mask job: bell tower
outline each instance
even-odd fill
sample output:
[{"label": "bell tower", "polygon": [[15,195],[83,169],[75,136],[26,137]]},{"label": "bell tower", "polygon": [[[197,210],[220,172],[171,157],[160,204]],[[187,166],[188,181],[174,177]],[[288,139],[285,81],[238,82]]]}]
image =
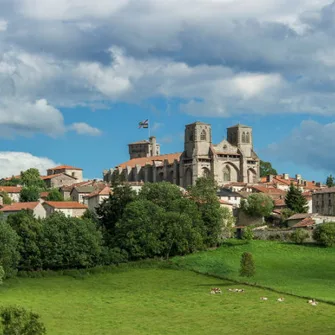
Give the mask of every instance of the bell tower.
[{"label": "bell tower", "polygon": [[239,124],[236,125],[228,128],[227,131],[227,138],[229,143],[235,146],[237,146],[246,157],[251,157],[253,149],[253,147],[252,128],[248,126]]}]

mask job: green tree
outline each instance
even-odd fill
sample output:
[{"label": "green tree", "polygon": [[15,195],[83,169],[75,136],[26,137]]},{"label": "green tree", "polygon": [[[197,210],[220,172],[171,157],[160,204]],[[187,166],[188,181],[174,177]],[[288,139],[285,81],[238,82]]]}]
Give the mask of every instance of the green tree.
[{"label": "green tree", "polygon": [[0,224],[0,263],[3,268],[5,272],[6,278],[10,277],[15,276],[20,257],[20,255],[18,251],[19,237],[16,233],[7,222],[2,221]]},{"label": "green tree", "polygon": [[96,207],[96,212],[99,219],[99,226],[102,230],[106,241],[109,246],[113,245],[113,242],[115,238],[115,227],[116,223],[120,220],[127,205],[129,203],[135,200],[137,197],[136,193],[131,188],[128,184],[123,185],[119,185],[114,188],[112,193],[108,199],[104,200],[101,204]]},{"label": "green tree", "polygon": [[48,196],[46,198],[47,201],[64,201],[64,198],[62,194],[58,189],[54,188],[50,190]]},{"label": "green tree", "polygon": [[0,284],[4,283],[3,282],[4,277],[5,279],[5,272],[2,266],[0,264]]},{"label": "green tree", "polygon": [[27,186],[29,187],[24,187],[20,192],[20,202],[35,202],[39,200],[40,196],[40,190],[38,187],[34,186]]},{"label": "green tree", "polygon": [[5,191],[1,192],[0,191],[0,195],[2,195],[3,199],[3,204],[5,205],[9,205],[13,202],[12,201],[8,194],[6,193],[8,192],[3,192]]},{"label": "green tree", "polygon": [[163,225],[164,209],[148,200],[138,200],[128,203],[121,218],[116,225],[115,236],[115,244],[122,249],[126,250],[131,259],[150,258],[158,255],[162,255],[164,246],[160,238],[163,232]]},{"label": "green tree", "polygon": [[215,181],[212,177],[202,177],[197,179],[196,184],[192,186],[188,189],[189,196],[192,200],[196,202],[198,209],[201,214],[202,219],[206,233],[206,237],[204,240],[204,244],[207,246],[214,246],[218,244],[222,233],[222,229],[224,226],[224,213],[220,205],[219,200],[217,196],[217,191],[218,187]]},{"label": "green tree", "polygon": [[242,239],[245,240],[249,240],[247,241],[253,240],[254,236],[254,234],[252,228],[249,226],[247,226],[244,230],[242,235]]},{"label": "green tree", "polygon": [[333,174],[331,174],[327,177],[326,182],[327,187],[331,187],[335,186],[334,179],[332,175]]},{"label": "green tree", "polygon": [[19,237],[18,249],[20,256],[19,269],[28,271],[35,270],[42,268],[42,262],[41,255],[40,244],[42,229],[42,225],[41,220],[35,218],[32,210],[23,210],[18,213],[14,214],[8,216],[7,221],[10,226],[14,229]]},{"label": "green tree", "polygon": [[148,200],[167,210],[171,208],[173,201],[182,198],[182,193],[180,189],[177,185],[172,184],[168,182],[161,182],[159,183],[145,183],[141,190],[139,194],[140,199]]},{"label": "green tree", "polygon": [[301,190],[293,185],[293,183],[292,182],[285,198],[285,203],[287,207],[296,213],[307,213],[308,211],[308,204],[306,199],[302,194]]},{"label": "green tree", "polygon": [[264,177],[270,175],[277,175],[277,173],[276,169],[273,168],[271,163],[270,162],[266,162],[261,160],[260,163],[260,177]]},{"label": "green tree", "polygon": [[45,184],[43,180],[42,180],[38,169],[34,168],[31,168],[23,172],[21,172],[21,178],[22,184],[26,187],[35,187],[43,189],[45,188]]},{"label": "green tree", "polygon": [[100,262],[103,249],[103,241],[101,232],[96,227],[95,223],[86,219],[68,217],[61,213],[55,213],[42,221],[42,235],[40,243],[40,248],[43,268],[48,269],[57,269],[82,268],[96,266]]},{"label": "green tree", "polygon": [[22,307],[11,306],[2,308],[0,312],[0,316],[2,327],[2,335],[41,335],[46,334],[46,330],[44,324],[40,321],[40,317],[37,313],[29,312]]},{"label": "green tree", "polygon": [[255,274],[255,266],[252,254],[248,252],[244,252],[241,257],[240,268],[240,276],[245,277],[253,277]]},{"label": "green tree", "polygon": [[247,199],[242,199],[241,202],[240,206],[241,208],[247,215],[252,216],[259,217],[257,216],[265,217],[269,216],[272,212],[274,207],[274,203],[272,199],[268,196],[262,193],[255,193],[250,195]]},{"label": "green tree", "polygon": [[317,227],[313,232],[313,238],[320,244],[324,246],[329,247],[335,246],[335,222],[329,222],[327,223],[321,224],[317,226]]},{"label": "green tree", "polygon": [[0,186],[14,186],[21,185],[22,183],[21,179],[17,178],[13,176],[10,180],[2,179],[0,181]]}]

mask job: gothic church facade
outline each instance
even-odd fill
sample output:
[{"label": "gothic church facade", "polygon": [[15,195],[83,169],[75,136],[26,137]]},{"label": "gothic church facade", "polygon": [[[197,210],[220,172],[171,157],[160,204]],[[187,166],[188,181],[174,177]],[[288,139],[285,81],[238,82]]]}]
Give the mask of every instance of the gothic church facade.
[{"label": "gothic church facade", "polygon": [[149,141],[145,140],[129,144],[130,161],[120,164],[114,168],[103,172],[103,177],[104,181],[111,182],[115,179],[117,175],[122,175],[124,179],[130,182],[153,182],[168,181],[182,187],[186,187],[195,183],[196,179],[202,176],[213,175],[215,179],[220,186],[233,182],[256,183],[259,181],[259,173],[260,161],[253,149],[253,139],[252,128],[244,125],[238,124],[227,129],[227,138],[216,144],[212,144],[212,132],[211,125],[201,122],[196,122],[185,126],[184,151],[179,153],[167,154],[160,154],[160,146],[156,142],[156,137],[150,137]]}]

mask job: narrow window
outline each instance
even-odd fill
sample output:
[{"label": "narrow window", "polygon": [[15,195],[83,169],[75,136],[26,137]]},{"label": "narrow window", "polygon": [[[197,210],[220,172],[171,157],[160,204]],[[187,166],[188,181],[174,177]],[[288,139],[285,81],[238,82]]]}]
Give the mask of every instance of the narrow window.
[{"label": "narrow window", "polygon": [[206,132],[204,129],[201,133],[200,138],[201,141],[206,141],[207,135],[206,137]]}]

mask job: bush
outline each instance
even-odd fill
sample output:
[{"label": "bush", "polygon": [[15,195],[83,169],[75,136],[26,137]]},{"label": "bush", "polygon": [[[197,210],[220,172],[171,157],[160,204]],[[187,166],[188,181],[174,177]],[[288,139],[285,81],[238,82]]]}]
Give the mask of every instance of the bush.
[{"label": "bush", "polygon": [[268,196],[264,194],[260,193],[254,193],[256,194],[252,194],[246,199],[242,199],[240,207],[247,215],[254,217],[266,217],[270,215],[274,207],[274,203],[272,199]]},{"label": "bush", "polygon": [[242,235],[242,239],[245,240],[253,240],[254,236],[252,228],[249,226],[245,228]]},{"label": "bush", "polygon": [[10,307],[2,308],[0,312],[0,316],[2,327],[2,335],[39,335],[46,334],[46,330],[43,324],[40,320],[40,316],[35,313],[26,311],[24,308],[11,306]]},{"label": "bush", "polygon": [[4,283],[3,282],[4,276],[5,278],[5,273],[3,268],[4,267],[0,266],[0,284]]},{"label": "bush", "polygon": [[302,229],[296,229],[290,236],[291,241],[297,244],[302,244],[309,236],[308,232],[306,230]]},{"label": "bush", "polygon": [[252,254],[248,252],[244,252],[242,255],[241,260],[240,276],[245,277],[250,277],[254,276],[255,272],[255,266]]},{"label": "bush", "polygon": [[313,235],[314,240],[318,242],[320,244],[327,247],[330,247],[335,245],[335,222],[331,222],[327,223],[321,224],[314,230]]}]

